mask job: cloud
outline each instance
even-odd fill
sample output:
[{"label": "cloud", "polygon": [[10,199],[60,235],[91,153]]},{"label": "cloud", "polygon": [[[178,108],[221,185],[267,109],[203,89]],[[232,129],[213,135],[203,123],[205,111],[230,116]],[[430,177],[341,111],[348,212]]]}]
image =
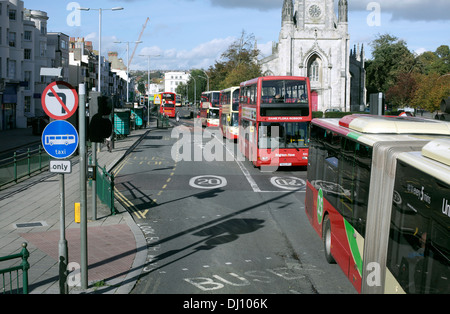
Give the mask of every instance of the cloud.
[{"label": "cloud", "polygon": [[392,20],[425,21],[450,20],[450,0],[381,0],[375,1],[367,0],[359,1],[349,1],[349,10],[354,11],[366,11],[369,4],[379,5],[382,13],[392,14]]},{"label": "cloud", "polygon": [[[139,52],[139,55],[159,55],[159,57],[151,58],[151,69],[174,70],[187,70],[195,68],[201,68],[206,69],[210,66],[213,65],[236,39],[235,37],[229,37],[214,39],[208,42],[202,43],[190,50],[186,50],[168,49],[164,50],[157,46],[145,47]],[[147,58],[139,56],[133,62],[132,69],[146,70],[148,66],[147,63]]]},{"label": "cloud", "polygon": [[424,54],[422,53],[429,51],[425,48],[419,48],[417,49],[413,52],[417,55],[419,55]]},{"label": "cloud", "polygon": [[266,57],[272,55],[272,53],[273,41],[270,41],[266,43],[260,43],[258,42],[257,46],[260,51],[260,57]]},{"label": "cloud", "polygon": [[215,6],[226,8],[244,8],[255,9],[263,11],[274,9],[281,9],[284,0],[210,0],[211,4]]},{"label": "cloud", "polygon": [[[265,11],[273,9],[281,9],[284,0],[208,0],[212,6],[225,8],[229,9],[240,8],[256,9],[261,11]],[[108,0],[114,2],[121,2],[130,3],[142,1],[142,2],[145,0]],[[181,0],[183,1],[192,2],[197,0]]]}]

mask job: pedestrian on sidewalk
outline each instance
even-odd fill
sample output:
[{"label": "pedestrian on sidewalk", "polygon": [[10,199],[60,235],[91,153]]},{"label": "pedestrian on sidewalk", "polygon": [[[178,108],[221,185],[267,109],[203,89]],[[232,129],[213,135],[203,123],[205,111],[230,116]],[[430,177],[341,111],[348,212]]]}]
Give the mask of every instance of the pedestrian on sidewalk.
[{"label": "pedestrian on sidewalk", "polygon": [[107,148],[110,153],[112,152],[112,138],[113,134],[110,134],[112,135],[107,138],[106,139],[106,144]]}]

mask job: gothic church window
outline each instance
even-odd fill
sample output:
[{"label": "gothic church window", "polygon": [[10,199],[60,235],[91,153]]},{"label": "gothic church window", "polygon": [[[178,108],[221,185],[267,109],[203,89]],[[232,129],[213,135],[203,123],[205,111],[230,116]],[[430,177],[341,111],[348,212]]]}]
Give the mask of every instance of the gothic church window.
[{"label": "gothic church window", "polygon": [[311,65],[311,78],[310,76],[311,81],[319,81],[319,64],[317,60],[315,60]]},{"label": "gothic church window", "polygon": [[309,76],[311,82],[320,82],[321,78],[320,71],[320,58],[316,56],[312,58],[309,64],[308,72],[308,76]]}]

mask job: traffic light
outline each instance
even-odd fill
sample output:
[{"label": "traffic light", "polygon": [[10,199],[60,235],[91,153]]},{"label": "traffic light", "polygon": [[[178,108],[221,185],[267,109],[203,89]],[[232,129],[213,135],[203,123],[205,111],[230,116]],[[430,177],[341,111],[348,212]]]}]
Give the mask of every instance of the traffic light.
[{"label": "traffic light", "polygon": [[90,121],[89,128],[89,138],[91,142],[96,143],[101,143],[107,138],[111,136],[112,132],[112,123],[108,117],[112,111],[112,102],[109,97],[103,96],[97,92],[91,92],[89,102]]},{"label": "traffic light", "polygon": [[106,96],[102,96],[99,92],[92,92],[90,93],[89,102],[89,112],[91,117],[92,117],[98,113],[99,114],[104,115],[102,116],[110,115],[112,111],[112,102],[110,98]]},{"label": "traffic light", "polygon": [[89,133],[90,141],[94,143],[102,143],[106,138],[110,137],[113,131],[112,128],[112,122],[108,119],[110,118],[105,118],[100,114],[95,114],[91,119],[91,121],[89,127]]}]

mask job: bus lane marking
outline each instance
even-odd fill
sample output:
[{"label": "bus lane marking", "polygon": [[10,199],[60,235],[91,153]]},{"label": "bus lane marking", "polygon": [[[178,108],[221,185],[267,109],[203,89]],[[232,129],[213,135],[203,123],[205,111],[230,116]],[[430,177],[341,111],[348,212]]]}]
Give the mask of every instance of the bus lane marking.
[{"label": "bus lane marking", "polygon": [[279,188],[292,191],[297,191],[305,188],[306,184],[305,180],[295,177],[291,176],[288,176],[284,177],[272,177],[270,180],[271,184]]},{"label": "bus lane marking", "polygon": [[183,278],[184,281],[194,286],[204,292],[208,291],[219,290],[223,288],[232,286],[236,287],[249,286],[255,284],[272,284],[278,280],[293,281],[304,280],[305,285],[310,287],[311,291],[315,290],[313,283],[309,280],[309,274],[312,272],[322,275],[323,271],[319,270],[314,266],[304,265],[307,267],[305,268],[299,265],[289,265],[286,267],[279,267],[245,271],[241,274],[232,272],[228,272],[225,274],[213,274],[207,277],[197,277]]},{"label": "bus lane marking", "polygon": [[226,178],[220,176],[210,175],[203,175],[205,176],[200,176],[194,177],[190,179],[189,184],[192,187],[199,189],[215,189],[219,188],[224,187],[228,184]]}]

